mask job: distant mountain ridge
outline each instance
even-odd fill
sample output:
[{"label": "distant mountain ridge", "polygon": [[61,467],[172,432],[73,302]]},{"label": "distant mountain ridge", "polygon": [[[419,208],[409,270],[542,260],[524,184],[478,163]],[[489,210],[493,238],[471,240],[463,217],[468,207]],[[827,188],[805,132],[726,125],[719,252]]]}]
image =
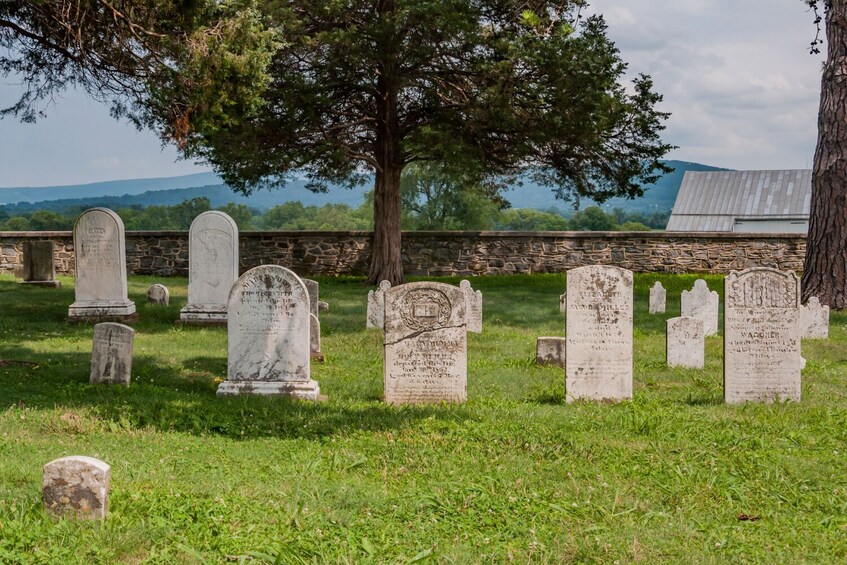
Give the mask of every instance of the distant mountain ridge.
[{"label": "distant mountain ridge", "polygon": [[[8,212],[24,213],[42,209],[60,212],[73,209],[100,206],[115,208],[137,206],[174,205],[190,198],[208,197],[213,207],[219,207],[231,202],[262,210],[290,201],[299,201],[307,206],[322,206],[328,204],[346,204],[354,208],[363,202],[365,193],[372,187],[364,186],[355,188],[331,187],[327,193],[315,193],[305,188],[305,181],[295,180],[279,189],[257,191],[248,197],[232,191],[216,174],[209,172],[176,177],[109,181],[69,186],[0,188],[0,205],[5,205]],[[698,163],[679,161],[665,161],[674,170],[646,188],[644,196],[637,199],[612,198],[601,206],[607,210],[618,208],[640,212],[670,211],[674,203],[685,171],[703,171],[728,170]],[[532,208],[542,210],[553,208],[567,210],[573,208],[570,203],[555,199],[549,188],[526,182],[523,186],[509,189],[504,195],[514,208]],[[592,201],[582,200],[580,208],[592,205]]]}]

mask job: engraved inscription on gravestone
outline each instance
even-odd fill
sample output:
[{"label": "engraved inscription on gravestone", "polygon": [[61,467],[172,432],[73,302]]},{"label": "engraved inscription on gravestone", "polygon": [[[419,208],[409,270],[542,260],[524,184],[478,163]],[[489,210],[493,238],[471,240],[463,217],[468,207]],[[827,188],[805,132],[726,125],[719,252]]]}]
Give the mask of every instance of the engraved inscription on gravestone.
[{"label": "engraved inscription on gravestone", "polygon": [[632,336],[633,308],[633,281],[632,272],[618,267],[595,265],[568,270],[567,277],[566,351],[566,397],[568,402],[580,399],[603,400],[619,400],[632,398],[632,366],[633,344]]},{"label": "engraved inscription on gravestone", "polygon": [[775,400],[800,400],[801,368],[799,313],[799,281],[795,273],[766,268],[754,268],[738,272],[732,271],[725,281],[724,395],[726,403],[771,402]]},{"label": "engraved inscription on gravestone", "polygon": [[705,336],[709,336],[717,334],[718,326],[719,294],[715,291],[710,291],[705,280],[701,279],[697,279],[691,291],[683,291],[681,295],[681,316],[686,317],[694,317],[702,319],[704,323]]},{"label": "engraved inscription on gravestone", "polygon": [[665,313],[666,309],[666,291],[660,281],[656,281],[650,289],[649,298],[649,314]]},{"label": "engraved inscription on gravestone", "polygon": [[90,384],[118,384],[126,386],[130,385],[135,330],[123,324],[108,322],[95,324],[92,351],[90,378]]},{"label": "engraved inscription on gravestone", "polygon": [[448,402],[459,403],[466,401],[467,365],[467,297],[464,289],[441,283],[417,282],[390,288],[385,294],[385,315],[384,368],[385,402],[392,404],[407,404]]}]

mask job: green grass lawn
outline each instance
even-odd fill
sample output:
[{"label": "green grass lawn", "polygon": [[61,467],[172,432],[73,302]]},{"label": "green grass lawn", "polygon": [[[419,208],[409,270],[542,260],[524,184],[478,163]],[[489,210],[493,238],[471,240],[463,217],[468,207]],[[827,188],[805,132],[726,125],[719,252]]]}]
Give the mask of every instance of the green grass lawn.
[{"label": "green grass lawn", "polygon": [[[727,406],[722,403],[722,337],[707,338],[706,370],[667,370],[664,361],[664,319],[678,315],[680,290],[691,287],[696,276],[636,275],[634,400],[618,404],[564,403],[564,371],[534,365],[535,337],[565,332],[557,298],[564,290],[563,274],[474,278],[473,286],[484,294],[484,332],[468,336],[468,403],[460,406],[390,407],[382,403],[382,333],[364,330],[367,288],[360,279],[321,279],[321,298],[331,304],[322,317],[324,364],[312,364],[312,375],[329,401],[316,403],[254,397],[216,398],[216,382],[226,376],[226,330],[174,325],[186,297],[186,279],[130,278],[130,294],[139,310],[132,383],[128,388],[88,385],[92,326],[64,322],[73,297],[72,279],[62,278],[63,289],[20,288],[10,276],[0,276],[0,359],[7,360],[0,367],[0,563],[262,563],[546,562],[835,563],[847,558],[847,315],[833,314],[829,341],[804,341],[803,401],[798,404]],[[92,455],[112,465],[110,514],[103,524],[50,519],[39,503],[42,465],[65,455]],[[658,278],[668,290],[668,314],[647,314],[648,287]],[[154,281],[166,284],[172,293],[170,307],[146,305],[145,291]],[[711,287],[723,293],[721,277],[706,277]]]}]

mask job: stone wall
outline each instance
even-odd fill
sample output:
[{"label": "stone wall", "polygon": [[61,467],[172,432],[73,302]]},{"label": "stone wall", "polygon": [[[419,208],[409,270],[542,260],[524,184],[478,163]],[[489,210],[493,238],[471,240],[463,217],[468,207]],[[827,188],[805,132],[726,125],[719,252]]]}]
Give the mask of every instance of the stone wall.
[{"label": "stone wall", "polygon": [[[403,236],[403,260],[406,274],[434,276],[562,272],[575,267],[594,264],[616,265],[638,272],[670,272],[724,273],[756,266],[765,266],[797,271],[802,269],[806,238],[795,234],[756,234],[668,232],[405,232]],[[303,275],[366,275],[371,243],[370,232],[249,231],[240,233],[241,272],[259,264],[281,264]],[[132,274],[149,274],[161,276],[188,276],[188,236],[186,231],[138,231],[126,233],[128,271]],[[73,273],[73,245],[71,232],[0,232],[0,272],[10,272],[22,264],[22,241],[29,239],[49,239],[56,242],[56,264],[58,273]]]}]

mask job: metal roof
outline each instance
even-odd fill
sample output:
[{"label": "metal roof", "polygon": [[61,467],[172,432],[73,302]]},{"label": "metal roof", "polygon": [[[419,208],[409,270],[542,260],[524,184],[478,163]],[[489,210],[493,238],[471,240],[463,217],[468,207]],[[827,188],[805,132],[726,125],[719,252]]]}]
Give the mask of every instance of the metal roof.
[{"label": "metal roof", "polygon": [[685,172],[667,227],[667,231],[732,231],[736,218],[759,219],[808,219],[810,209],[811,189],[811,169],[795,170],[729,171]]}]

